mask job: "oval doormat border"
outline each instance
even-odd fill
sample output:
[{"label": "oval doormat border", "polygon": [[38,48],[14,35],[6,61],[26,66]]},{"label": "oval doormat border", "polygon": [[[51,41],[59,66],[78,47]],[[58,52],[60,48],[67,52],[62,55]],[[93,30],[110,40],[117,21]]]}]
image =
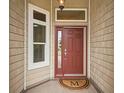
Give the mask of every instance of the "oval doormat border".
[{"label": "oval doormat border", "polygon": [[[87,88],[89,87],[89,83],[90,83],[88,79],[89,78],[84,78],[86,79],[59,79],[59,82],[61,86],[71,89],[76,90]],[[85,80],[86,82],[83,86],[79,87],[72,87],[68,86],[62,82],[64,81],[62,80]]]}]

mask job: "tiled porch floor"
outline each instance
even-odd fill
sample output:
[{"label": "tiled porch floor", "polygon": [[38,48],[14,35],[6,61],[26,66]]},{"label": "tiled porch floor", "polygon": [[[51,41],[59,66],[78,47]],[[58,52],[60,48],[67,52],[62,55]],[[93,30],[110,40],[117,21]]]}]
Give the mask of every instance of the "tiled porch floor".
[{"label": "tiled porch floor", "polygon": [[88,87],[90,88],[78,90],[73,90],[66,88],[65,88],[59,84],[60,83],[56,80],[52,80],[50,81],[49,81],[45,83],[31,89],[26,92],[27,93],[97,93],[93,86],[91,85]]}]

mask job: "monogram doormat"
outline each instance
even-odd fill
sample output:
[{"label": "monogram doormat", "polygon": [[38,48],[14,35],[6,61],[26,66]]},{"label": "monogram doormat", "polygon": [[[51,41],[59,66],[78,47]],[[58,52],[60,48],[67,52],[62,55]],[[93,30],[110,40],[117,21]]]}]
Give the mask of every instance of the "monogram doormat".
[{"label": "monogram doormat", "polygon": [[89,85],[89,81],[86,77],[85,79],[60,79],[59,81],[62,86],[72,89],[78,89],[87,88]]}]

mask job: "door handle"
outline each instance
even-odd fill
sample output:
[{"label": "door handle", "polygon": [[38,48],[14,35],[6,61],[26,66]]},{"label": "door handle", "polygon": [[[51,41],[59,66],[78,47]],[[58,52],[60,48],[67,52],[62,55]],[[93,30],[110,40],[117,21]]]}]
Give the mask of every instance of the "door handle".
[{"label": "door handle", "polygon": [[67,49],[65,47],[64,52],[65,57],[67,54]]},{"label": "door handle", "polygon": [[67,54],[65,51],[64,55],[66,56]]}]

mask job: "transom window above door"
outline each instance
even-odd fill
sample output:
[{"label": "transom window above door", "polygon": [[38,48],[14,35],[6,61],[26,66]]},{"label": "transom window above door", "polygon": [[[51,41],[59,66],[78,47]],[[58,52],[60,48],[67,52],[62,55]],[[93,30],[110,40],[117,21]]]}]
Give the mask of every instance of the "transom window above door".
[{"label": "transom window above door", "polygon": [[83,22],[87,22],[87,8],[64,8],[62,11],[58,8],[56,8],[55,11],[55,21],[69,21],[73,22],[71,21]]},{"label": "transom window above door", "polygon": [[49,22],[49,12],[43,9],[38,7],[31,4],[29,4],[28,22],[28,67],[29,71],[31,69],[39,68],[41,67],[48,66],[49,64],[49,25],[50,27]]}]

